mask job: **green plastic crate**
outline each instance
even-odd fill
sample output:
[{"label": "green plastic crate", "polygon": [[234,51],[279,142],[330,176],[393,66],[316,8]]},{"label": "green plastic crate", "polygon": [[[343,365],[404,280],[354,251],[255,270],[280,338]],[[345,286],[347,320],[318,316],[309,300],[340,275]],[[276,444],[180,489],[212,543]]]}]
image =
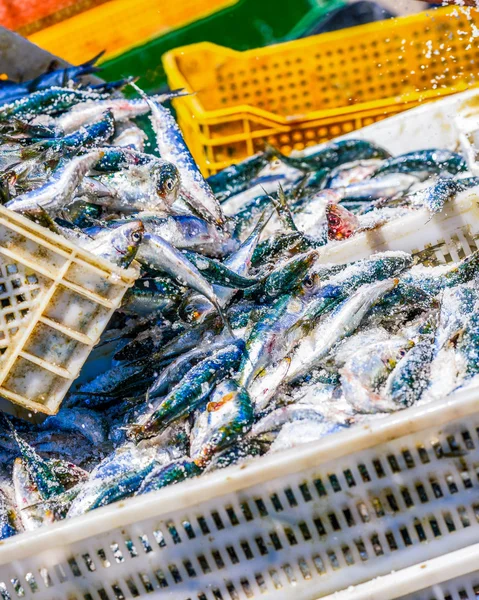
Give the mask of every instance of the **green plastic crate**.
[{"label": "green plastic crate", "polygon": [[113,80],[129,75],[136,75],[141,78],[139,84],[148,92],[157,90],[166,84],[166,77],[161,62],[161,56],[166,52],[177,47],[203,41],[208,41],[237,50],[245,50],[295,38],[303,33],[313,23],[332,10],[345,4],[344,0],[242,0],[237,4],[182,28],[175,30],[144,45],[134,48],[120,56],[103,64],[102,78]]}]

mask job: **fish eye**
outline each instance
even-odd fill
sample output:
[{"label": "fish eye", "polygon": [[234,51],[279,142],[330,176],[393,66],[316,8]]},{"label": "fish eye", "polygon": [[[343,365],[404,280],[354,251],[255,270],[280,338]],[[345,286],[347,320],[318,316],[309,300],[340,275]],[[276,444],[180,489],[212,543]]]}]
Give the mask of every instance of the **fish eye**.
[{"label": "fish eye", "polygon": [[140,232],[136,231],[131,234],[131,236],[133,241],[137,242],[141,241],[142,237]]},{"label": "fish eye", "polygon": [[314,283],[314,281],[313,277],[309,275],[304,279],[303,284],[305,287],[309,289],[313,287]]},{"label": "fish eye", "polygon": [[170,179],[169,178],[166,182],[166,187],[170,192],[173,189],[174,185],[173,181]]}]

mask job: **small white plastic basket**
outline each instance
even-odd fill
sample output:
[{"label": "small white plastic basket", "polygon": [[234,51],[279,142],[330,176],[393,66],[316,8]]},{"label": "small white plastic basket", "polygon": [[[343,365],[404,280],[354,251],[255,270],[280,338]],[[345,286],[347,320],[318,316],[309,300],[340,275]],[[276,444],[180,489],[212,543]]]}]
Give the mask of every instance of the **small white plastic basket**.
[{"label": "small white plastic basket", "polygon": [[[468,389],[428,405],[415,407],[290,450],[217,472],[148,495],[119,502],[86,515],[6,540],[0,547],[0,599],[30,598],[41,600],[123,600],[137,598],[187,600],[311,600],[324,597],[345,600],[384,600],[403,597],[423,599],[419,591],[472,570],[452,571],[428,568],[436,559],[447,565],[445,554],[479,543],[479,389]],[[441,244],[435,251],[438,261],[453,261],[477,249],[479,230],[479,189],[465,192],[442,213],[433,217],[421,211],[332,247],[323,257],[323,261],[359,259],[379,249],[416,251]],[[353,134],[381,143],[395,153],[420,147],[454,147],[457,142],[452,120],[464,102],[478,102],[479,94],[471,92],[407,112]]]},{"label": "small white plastic basket", "polygon": [[0,396],[28,410],[51,414],[56,413],[64,396],[99,338],[126,291],[134,282],[138,275],[137,268],[122,269],[81,249],[63,238],[34,223],[22,216],[0,206]]}]

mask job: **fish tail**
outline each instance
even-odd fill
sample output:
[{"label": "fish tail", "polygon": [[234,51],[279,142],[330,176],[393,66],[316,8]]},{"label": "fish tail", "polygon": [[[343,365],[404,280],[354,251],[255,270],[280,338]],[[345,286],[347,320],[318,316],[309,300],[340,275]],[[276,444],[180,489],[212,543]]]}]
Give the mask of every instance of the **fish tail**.
[{"label": "fish tail", "polygon": [[275,156],[279,158],[283,156],[281,152],[271,144],[269,142],[265,142],[264,147],[264,153],[270,158],[274,158]]},{"label": "fish tail", "polygon": [[20,155],[22,160],[26,160],[40,157],[44,153],[44,149],[41,143],[37,143],[22,149]]},{"label": "fish tail", "polygon": [[151,106],[151,103],[154,102],[161,104],[165,102],[174,98],[186,96],[192,94],[183,88],[172,90],[163,94],[155,95],[150,97],[134,82],[130,82],[130,84],[140,96],[142,98]]},{"label": "fish tail", "polygon": [[278,199],[275,199],[274,196],[269,196],[278,214],[280,220],[285,230],[294,233],[298,232],[297,228],[288,205],[284,191],[280,183],[278,190]]},{"label": "fish tail", "polygon": [[77,76],[84,75],[101,71],[101,67],[95,66],[98,61],[105,53],[107,49],[104,49],[92,58],[78,66],[78,72]]},{"label": "fish tail", "polygon": [[156,95],[151,97],[158,103],[163,103],[167,101],[175,98],[187,96],[194,95],[194,91],[192,94],[183,88],[177,88],[179,89],[172,90],[163,94]]},{"label": "fish tail", "polygon": [[88,87],[92,90],[101,93],[108,93],[113,91],[120,90],[128,85],[132,85],[136,79],[135,77],[128,77],[112,82],[108,82],[94,85]]},{"label": "fish tail", "polygon": [[223,325],[231,336],[232,338],[236,338],[236,337],[227,318],[226,317],[222,308],[217,301],[209,300],[212,302],[216,309],[221,320]]}]

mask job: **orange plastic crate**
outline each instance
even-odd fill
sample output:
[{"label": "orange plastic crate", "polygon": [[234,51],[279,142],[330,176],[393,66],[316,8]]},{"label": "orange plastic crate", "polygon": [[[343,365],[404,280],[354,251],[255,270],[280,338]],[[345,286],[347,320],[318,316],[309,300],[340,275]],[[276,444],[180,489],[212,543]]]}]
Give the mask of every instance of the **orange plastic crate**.
[{"label": "orange plastic crate", "polygon": [[70,16],[64,11],[64,19],[59,18],[43,28],[42,23],[32,24],[29,28],[39,29],[30,34],[27,28],[20,30],[22,34],[29,35],[29,40],[44,49],[74,64],[78,64],[105,50],[102,60],[111,59],[134,47],[148,42],[173,30],[205,17],[234,4],[240,0],[182,0],[178,2],[168,2],[164,0],[91,0],[93,6],[89,6],[89,0],[85,0],[85,4],[88,8]]},{"label": "orange plastic crate", "polygon": [[[211,174],[262,149],[266,139],[286,153],[325,141],[405,110],[423,102],[464,90],[479,83],[479,48],[472,34],[472,23],[461,9],[446,7],[413,15],[244,52],[239,52],[209,43],[200,43],[175,49],[162,57],[170,88],[184,87],[197,94],[174,101],[178,119],[186,139],[204,174]],[[478,19],[478,11],[470,11],[471,20]]]}]

